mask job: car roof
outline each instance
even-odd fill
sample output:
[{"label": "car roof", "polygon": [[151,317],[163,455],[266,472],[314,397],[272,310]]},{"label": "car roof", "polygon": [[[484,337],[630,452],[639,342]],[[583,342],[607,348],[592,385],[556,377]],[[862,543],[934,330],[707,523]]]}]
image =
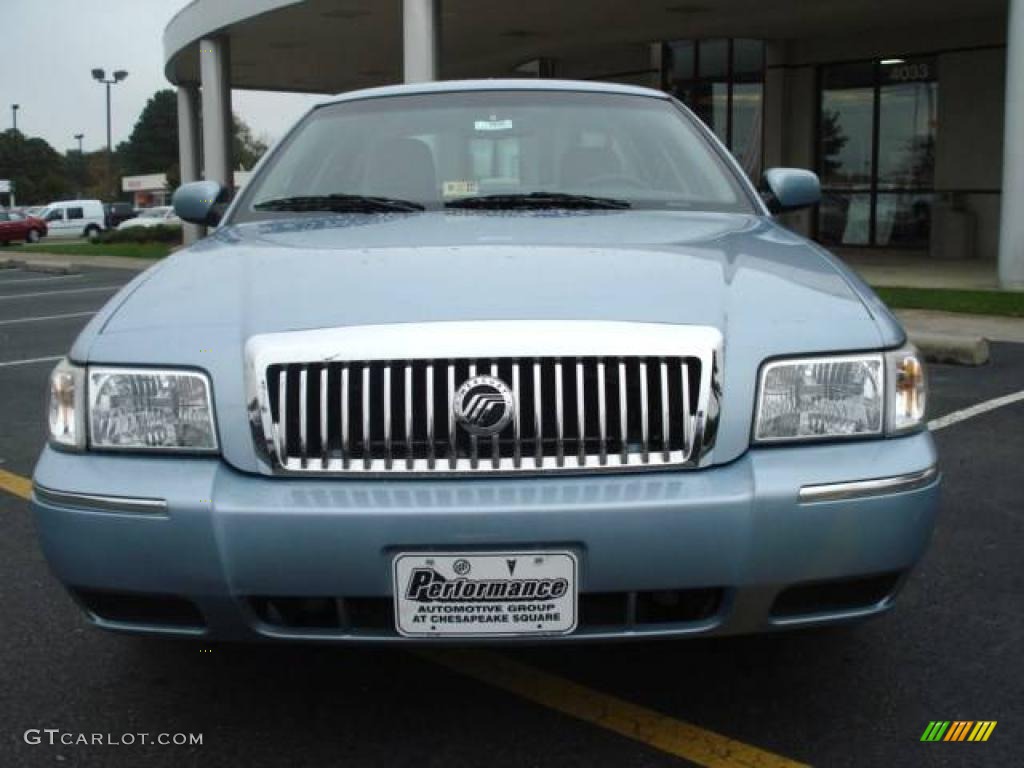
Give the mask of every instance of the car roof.
[{"label": "car roof", "polygon": [[444,93],[494,91],[545,91],[578,92],[633,95],[662,99],[670,98],[665,92],[650,88],[607,82],[545,79],[477,79],[473,80],[456,80],[386,86],[359,90],[338,94],[321,102],[316,106],[321,106],[365,99],[409,95]]}]

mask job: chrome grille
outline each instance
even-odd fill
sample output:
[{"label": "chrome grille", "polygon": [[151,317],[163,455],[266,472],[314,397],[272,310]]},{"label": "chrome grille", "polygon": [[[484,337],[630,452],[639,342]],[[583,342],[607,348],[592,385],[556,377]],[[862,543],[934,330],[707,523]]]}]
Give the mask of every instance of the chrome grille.
[{"label": "chrome grille", "polygon": [[[304,344],[281,345],[287,337],[329,334],[328,330],[275,335],[276,343],[249,344],[250,378],[257,382],[253,410],[254,429],[271,471],[288,473],[385,474],[401,473],[570,472],[696,465],[708,444],[706,430],[712,374],[717,358],[714,350],[696,350],[691,354],[673,344],[674,354],[665,354],[666,343],[652,344],[660,354],[583,354],[425,357],[350,358],[367,347],[362,343],[326,354],[311,355]],[[454,397],[461,384],[479,375],[492,375],[509,387],[514,407],[511,422],[496,436],[475,436],[455,420]],[[657,326],[662,336],[668,326],[568,323],[573,331],[554,346],[559,352],[575,348],[587,353],[600,346],[600,338],[580,345],[578,336],[583,326],[626,326],[640,331]],[[529,333],[531,323],[474,323],[501,332],[513,328],[526,332],[511,347],[552,346],[552,339]],[[465,324],[426,324],[439,334]],[[407,338],[392,352],[421,347]],[[510,346],[505,332],[489,346]],[[356,334],[361,329],[340,329],[331,336]],[[644,348],[642,332],[628,346]],[[617,352],[625,339],[617,337],[609,344]],[[375,352],[385,354],[390,344],[384,343]]]}]

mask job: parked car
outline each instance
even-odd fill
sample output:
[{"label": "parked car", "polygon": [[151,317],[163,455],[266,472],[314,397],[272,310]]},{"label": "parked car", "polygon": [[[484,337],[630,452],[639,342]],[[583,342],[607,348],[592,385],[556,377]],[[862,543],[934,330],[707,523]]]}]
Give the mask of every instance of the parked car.
[{"label": "parked car", "polygon": [[98,200],[73,200],[50,203],[39,216],[47,223],[50,236],[54,238],[74,238],[85,237],[94,241],[106,227],[104,207]]},{"label": "parked car", "polygon": [[476,81],[393,87],[345,94],[315,107],[262,163],[236,200],[214,180],[184,185],[173,198],[181,219],[219,229],[126,286],[88,326],[50,378],[49,441],[35,469],[33,507],[43,550],[54,571],[98,627],[164,636],[328,642],[487,640],[559,641],[720,635],[835,624],[886,612],[929,543],[938,505],[936,450],[925,423],[924,364],[893,315],[844,263],[775,221],[773,213],[814,206],[821,194],[815,174],[795,168],[765,172],[766,204],[727,150],[689,110],[665,93],[623,85],[550,81]]},{"label": "parked car", "polygon": [[35,243],[47,235],[47,224],[43,220],[14,211],[6,211],[0,210],[0,245],[6,245],[12,242],[22,241],[28,243]]},{"label": "parked car", "polygon": [[158,226],[181,227],[181,220],[177,215],[172,206],[161,206],[142,210],[137,217],[131,218],[121,222],[117,229],[121,230],[136,227],[144,227],[148,228]]},{"label": "parked car", "polygon": [[123,222],[136,217],[139,213],[130,203],[122,202],[104,204],[106,229],[117,229]]}]

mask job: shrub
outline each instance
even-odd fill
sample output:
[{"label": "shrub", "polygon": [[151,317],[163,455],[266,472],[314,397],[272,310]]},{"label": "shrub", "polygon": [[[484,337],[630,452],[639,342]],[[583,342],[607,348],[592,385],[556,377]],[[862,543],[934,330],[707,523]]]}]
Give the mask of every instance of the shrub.
[{"label": "shrub", "polygon": [[159,225],[154,227],[131,227],[121,230],[109,230],[100,235],[99,242],[108,243],[141,243],[160,242],[178,244],[182,243],[182,227]]}]

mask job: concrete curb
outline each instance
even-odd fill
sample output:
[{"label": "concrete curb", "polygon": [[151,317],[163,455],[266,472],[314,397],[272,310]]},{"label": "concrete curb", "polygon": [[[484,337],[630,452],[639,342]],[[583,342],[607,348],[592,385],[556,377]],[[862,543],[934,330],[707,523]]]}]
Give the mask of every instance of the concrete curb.
[{"label": "concrete curb", "polygon": [[27,271],[48,274],[66,275],[73,272],[73,264],[69,261],[25,261],[23,268]]},{"label": "concrete curb", "polygon": [[68,261],[52,261],[28,260],[13,258],[0,259],[0,269],[21,269],[26,271],[46,274],[65,275],[73,273],[74,269],[72,262]]},{"label": "concrete curb", "polygon": [[[142,272],[162,260],[159,259],[146,259],[134,257],[106,256],[74,256],[50,254],[42,252],[33,252],[31,263],[39,266],[38,272],[46,265],[56,265],[71,267],[90,267],[128,269]],[[25,259],[10,257],[0,259],[0,269],[5,267],[26,269],[29,262]]]},{"label": "concrete curb", "polygon": [[961,336],[950,334],[913,331],[908,333],[911,342],[917,346],[928,362],[976,366],[983,365],[988,362],[990,353],[988,340],[979,336]]}]

